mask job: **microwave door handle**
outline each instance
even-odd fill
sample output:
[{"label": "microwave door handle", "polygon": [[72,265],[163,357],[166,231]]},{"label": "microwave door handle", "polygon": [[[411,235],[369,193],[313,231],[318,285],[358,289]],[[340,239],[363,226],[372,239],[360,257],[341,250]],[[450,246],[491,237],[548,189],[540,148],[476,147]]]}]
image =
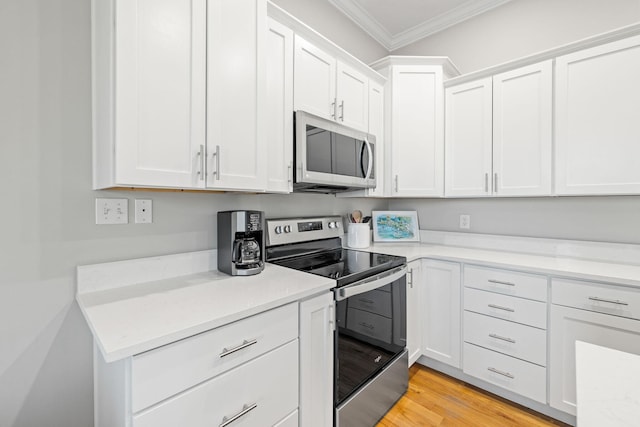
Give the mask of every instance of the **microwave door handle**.
[{"label": "microwave door handle", "polygon": [[366,279],[338,289],[336,291],[335,300],[341,301],[350,297],[370,291],[379,288],[395,281],[406,275],[407,269],[406,265],[378,275],[372,278]]},{"label": "microwave door handle", "polygon": [[366,178],[367,172],[365,169],[363,162],[364,158],[364,154],[366,142],[364,140],[363,143],[361,147],[359,158],[360,158],[360,168],[362,173],[362,177],[365,178]]},{"label": "microwave door handle", "polygon": [[367,148],[369,157],[368,158],[368,166],[365,178],[367,180],[369,179],[372,171],[373,165],[373,152],[371,146],[371,145],[367,139],[365,139],[365,143]]}]

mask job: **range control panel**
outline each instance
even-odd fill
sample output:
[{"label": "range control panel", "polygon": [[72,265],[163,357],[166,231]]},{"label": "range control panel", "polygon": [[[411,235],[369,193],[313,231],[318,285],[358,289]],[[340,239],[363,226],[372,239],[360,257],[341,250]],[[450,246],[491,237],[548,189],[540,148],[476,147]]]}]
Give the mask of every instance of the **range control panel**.
[{"label": "range control panel", "polygon": [[269,219],[266,221],[267,225],[267,246],[273,246],[283,244],[295,243],[326,238],[339,237],[344,233],[341,216],[333,216],[331,217],[303,218],[281,219]]}]

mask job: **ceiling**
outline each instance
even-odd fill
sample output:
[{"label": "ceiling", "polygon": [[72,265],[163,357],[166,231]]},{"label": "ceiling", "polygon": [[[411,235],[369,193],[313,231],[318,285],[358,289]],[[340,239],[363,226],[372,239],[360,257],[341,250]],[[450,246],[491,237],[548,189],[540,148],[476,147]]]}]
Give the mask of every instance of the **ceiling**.
[{"label": "ceiling", "polygon": [[456,24],[504,4],[512,0],[327,0],[331,3],[390,51],[400,48]]}]

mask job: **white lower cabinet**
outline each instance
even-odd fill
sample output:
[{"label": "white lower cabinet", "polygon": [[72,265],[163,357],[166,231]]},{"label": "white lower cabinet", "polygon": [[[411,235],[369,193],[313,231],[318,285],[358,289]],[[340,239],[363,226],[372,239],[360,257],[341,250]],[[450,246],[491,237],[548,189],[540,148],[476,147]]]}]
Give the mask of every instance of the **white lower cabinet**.
[{"label": "white lower cabinet", "polygon": [[408,264],[407,285],[406,299],[407,303],[407,311],[406,315],[407,321],[407,328],[406,332],[408,353],[409,353],[409,366],[413,365],[422,353],[422,324],[421,319],[422,311],[420,306],[422,301],[421,297],[423,285],[422,268],[422,260],[413,261]]},{"label": "white lower cabinet", "polygon": [[423,355],[456,368],[460,368],[461,344],[460,304],[461,300],[460,293],[461,282],[460,264],[452,262],[433,260],[423,260],[422,273],[424,278],[423,290],[421,299],[422,349]]},{"label": "white lower cabinet", "polygon": [[[636,289],[588,282],[553,279],[552,284],[551,332],[550,337],[550,406],[573,415],[576,415],[576,389],[575,344],[578,340],[626,352],[640,355],[640,321],[636,320],[640,292]],[[607,366],[599,366],[594,369],[607,369]]]}]

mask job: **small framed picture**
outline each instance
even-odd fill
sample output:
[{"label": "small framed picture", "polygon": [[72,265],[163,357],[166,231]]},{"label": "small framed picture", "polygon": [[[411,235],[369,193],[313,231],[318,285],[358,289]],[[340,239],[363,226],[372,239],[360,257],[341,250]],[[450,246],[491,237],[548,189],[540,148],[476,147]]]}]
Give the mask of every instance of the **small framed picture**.
[{"label": "small framed picture", "polygon": [[372,211],[373,231],[373,240],[376,242],[420,242],[417,211]]}]

